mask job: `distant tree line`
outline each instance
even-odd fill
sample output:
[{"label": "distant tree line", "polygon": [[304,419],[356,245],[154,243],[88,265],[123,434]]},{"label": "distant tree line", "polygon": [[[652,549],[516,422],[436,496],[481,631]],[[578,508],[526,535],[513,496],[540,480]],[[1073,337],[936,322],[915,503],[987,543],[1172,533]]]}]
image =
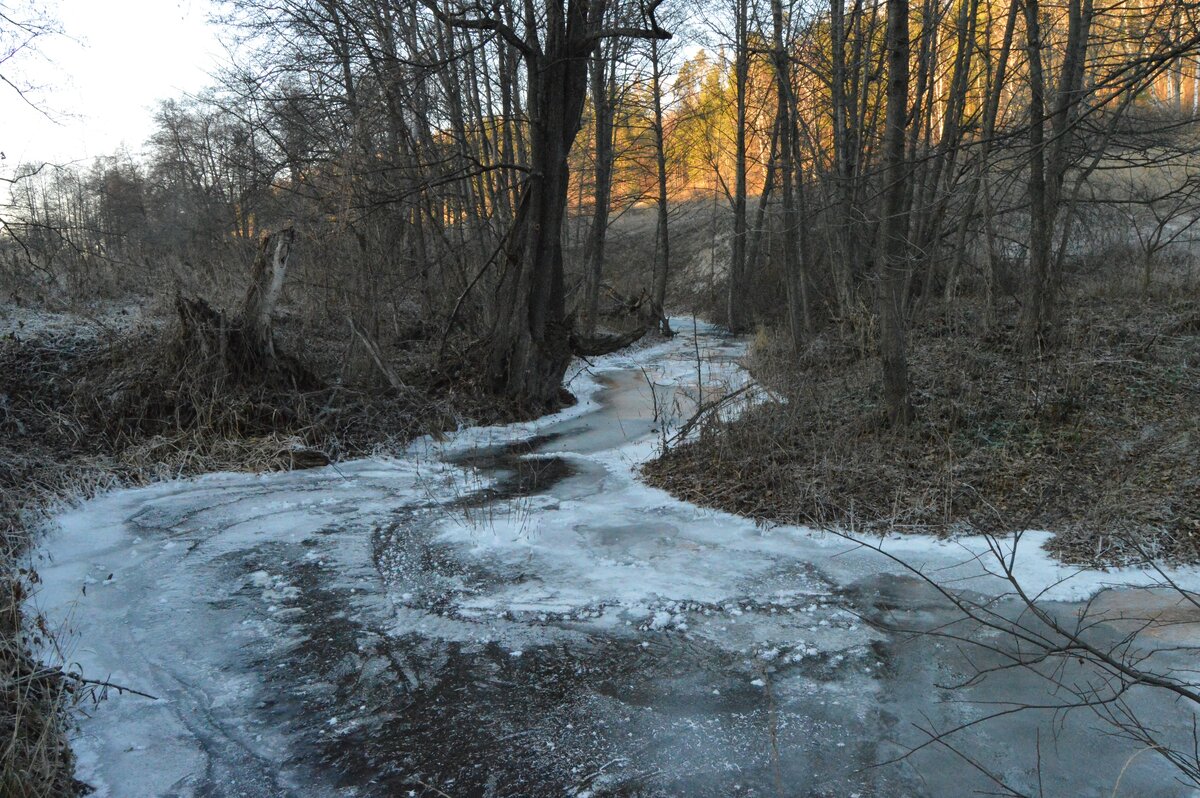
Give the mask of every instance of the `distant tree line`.
[{"label": "distant tree line", "polygon": [[[12,173],[1,243],[6,273],[44,290],[83,295],[99,286],[182,285],[199,292],[239,284],[260,235],[291,223],[297,232],[293,294],[325,314],[351,315],[370,329],[413,309],[464,343],[496,392],[534,408],[554,405],[571,354],[596,350],[599,289],[606,271],[605,239],[615,213],[637,204],[653,210],[656,224],[643,272],[653,318],[662,326],[672,263],[670,208],[702,197],[728,205],[720,319],[736,330],[779,320],[797,348],[826,325],[844,325],[878,348],[890,418],[901,425],[911,418],[905,338],[915,318],[968,291],[983,298],[985,330],[998,294],[1010,290],[1022,309],[1014,340],[1028,353],[1054,344],[1072,242],[1106,172],[1142,176],[1108,204],[1123,211],[1144,247],[1147,281],[1154,254],[1194,222],[1200,88],[1200,23],[1194,4],[1165,0],[1097,5],[1091,0],[923,0],[800,2],[793,0],[557,0],[535,4],[426,0],[232,0],[221,5],[221,19],[237,42],[237,61],[205,95],[162,103],[144,158],[120,153],[79,169],[23,164]],[[568,247],[570,220],[586,232],[578,249]]]}]

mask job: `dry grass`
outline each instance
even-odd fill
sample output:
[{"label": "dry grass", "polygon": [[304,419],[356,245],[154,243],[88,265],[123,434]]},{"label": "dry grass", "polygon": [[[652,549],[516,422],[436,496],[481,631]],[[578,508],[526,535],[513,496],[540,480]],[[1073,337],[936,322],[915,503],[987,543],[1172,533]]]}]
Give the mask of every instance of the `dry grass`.
[{"label": "dry grass", "polygon": [[0,577],[0,587],[0,795],[16,798],[62,798],[83,793],[85,789],[73,776],[74,759],[67,741],[67,717],[63,709],[77,685],[56,669],[44,667],[29,654],[30,650],[40,645],[45,626],[38,618],[30,624],[22,615],[22,607],[31,573],[23,571]]},{"label": "dry grass", "polygon": [[1064,339],[1057,350],[1029,359],[1013,350],[1011,325],[980,336],[975,314],[933,315],[915,328],[910,341],[910,362],[918,421],[905,432],[887,428],[880,402],[877,361],[856,342],[831,331],[817,337],[798,358],[779,344],[782,336],[761,335],[751,361],[757,376],[787,399],[755,408],[733,423],[711,424],[698,441],[672,450],[645,468],[649,481],[687,499],[769,521],[842,526],[870,532],[897,530],[949,535],[975,530],[1052,529],[1056,554],[1070,562],[1112,564],[1151,556],[1175,562],[1200,562],[1200,318],[1193,294],[1173,294],[1150,299],[1116,297],[1081,299],[1067,309]]},{"label": "dry grass", "polygon": [[388,343],[402,387],[394,388],[377,379],[372,366],[361,364],[346,330],[320,333],[294,331],[282,330],[282,347],[301,352],[319,376],[315,384],[299,387],[285,379],[247,379],[181,349],[172,326],[144,324],[91,340],[11,337],[0,340],[0,429],[6,434],[0,445],[0,485],[6,489],[3,510],[11,514],[33,500],[90,482],[88,475],[113,475],[126,482],[221,470],[278,470],[368,454],[422,434],[477,420],[492,421],[507,417],[508,409],[498,406],[473,385],[442,373],[433,366],[436,342],[421,339]]}]

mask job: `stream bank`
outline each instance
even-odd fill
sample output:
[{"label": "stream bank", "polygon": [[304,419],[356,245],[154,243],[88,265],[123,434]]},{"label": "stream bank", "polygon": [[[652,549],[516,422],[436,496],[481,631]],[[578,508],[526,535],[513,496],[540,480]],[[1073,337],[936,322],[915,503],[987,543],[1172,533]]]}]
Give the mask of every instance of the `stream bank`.
[{"label": "stream bank", "polygon": [[[935,628],[960,620],[952,606],[898,563],[835,535],[794,527],[769,527],[683,502],[638,481],[636,468],[656,452],[665,430],[689,416],[700,391],[713,395],[746,379],[735,364],[746,343],[678,319],[676,340],[580,365],[570,373],[578,405],[536,422],[461,431],[444,441],[422,440],[400,458],[360,460],[308,471],[257,475],[218,474],[105,495],[59,517],[59,531],[46,542],[38,609],[67,626],[68,662],[157,697],[113,696],[82,717],[75,742],[81,776],[103,796],[601,796],[807,796],[960,795],[996,787],[969,759],[1018,786],[1050,795],[1112,795],[1166,796],[1190,796],[1165,762],[1110,734],[1086,711],[1027,711],[1001,717],[955,738],[954,751],[937,744],[883,766],[929,739],[921,729],[961,726],[997,702],[1049,705],[1056,691],[1041,673],[1019,668],[975,684],[969,676],[984,663],[933,637],[895,633],[892,627]],[[912,537],[887,540],[889,551],[942,575],[955,589],[993,598],[998,613],[1021,612],[969,542]],[[1022,542],[1022,576],[1065,618],[1113,574],[1073,574],[1037,548],[1045,536],[1030,535]],[[1130,700],[1182,740],[1189,734],[1186,713],[1154,691],[1135,691]]]}]

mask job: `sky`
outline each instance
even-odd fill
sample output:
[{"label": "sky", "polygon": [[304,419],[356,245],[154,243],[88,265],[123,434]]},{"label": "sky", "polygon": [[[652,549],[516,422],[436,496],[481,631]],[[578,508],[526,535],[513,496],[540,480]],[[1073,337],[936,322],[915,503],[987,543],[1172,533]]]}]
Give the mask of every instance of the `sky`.
[{"label": "sky", "polygon": [[[2,74],[20,85],[33,87],[27,94],[41,110],[34,109],[10,88],[0,84],[0,175],[23,163],[87,163],[97,156],[108,155],[123,147],[136,154],[141,150],[152,129],[153,114],[158,101],[197,92],[214,82],[209,76],[227,60],[227,52],[219,40],[219,28],[207,19],[216,7],[215,0],[0,0],[0,9],[40,9],[60,24],[63,34],[38,40],[37,51],[23,53],[16,64],[6,63]],[[698,48],[689,46],[689,57]]]},{"label": "sky", "polygon": [[0,151],[5,154],[4,166],[11,167],[22,162],[55,162],[86,161],[124,146],[136,154],[150,133],[156,101],[195,92],[212,82],[208,76],[224,61],[225,51],[207,18],[215,6],[206,0],[31,0],[59,22],[64,35],[41,39],[36,54],[24,53],[15,66],[5,65],[21,85],[34,87],[29,94],[46,113],[33,109],[8,87],[0,85]]}]

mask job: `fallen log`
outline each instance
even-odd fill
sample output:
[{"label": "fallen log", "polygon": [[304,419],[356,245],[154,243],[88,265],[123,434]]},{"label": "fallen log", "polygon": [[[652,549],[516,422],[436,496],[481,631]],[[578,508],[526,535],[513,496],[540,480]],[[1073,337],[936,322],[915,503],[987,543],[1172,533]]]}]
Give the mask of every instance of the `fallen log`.
[{"label": "fallen log", "polygon": [[641,339],[655,325],[642,323],[637,329],[621,334],[604,334],[586,335],[577,330],[573,330],[570,337],[571,353],[577,356],[589,357],[605,355],[619,350],[631,345]]},{"label": "fallen log", "polygon": [[384,377],[392,388],[399,392],[403,392],[405,387],[395,372],[386,361],[380,348],[373,338],[359,325],[350,317],[349,322],[351,331],[359,340],[366,350],[368,355],[378,370]]}]

